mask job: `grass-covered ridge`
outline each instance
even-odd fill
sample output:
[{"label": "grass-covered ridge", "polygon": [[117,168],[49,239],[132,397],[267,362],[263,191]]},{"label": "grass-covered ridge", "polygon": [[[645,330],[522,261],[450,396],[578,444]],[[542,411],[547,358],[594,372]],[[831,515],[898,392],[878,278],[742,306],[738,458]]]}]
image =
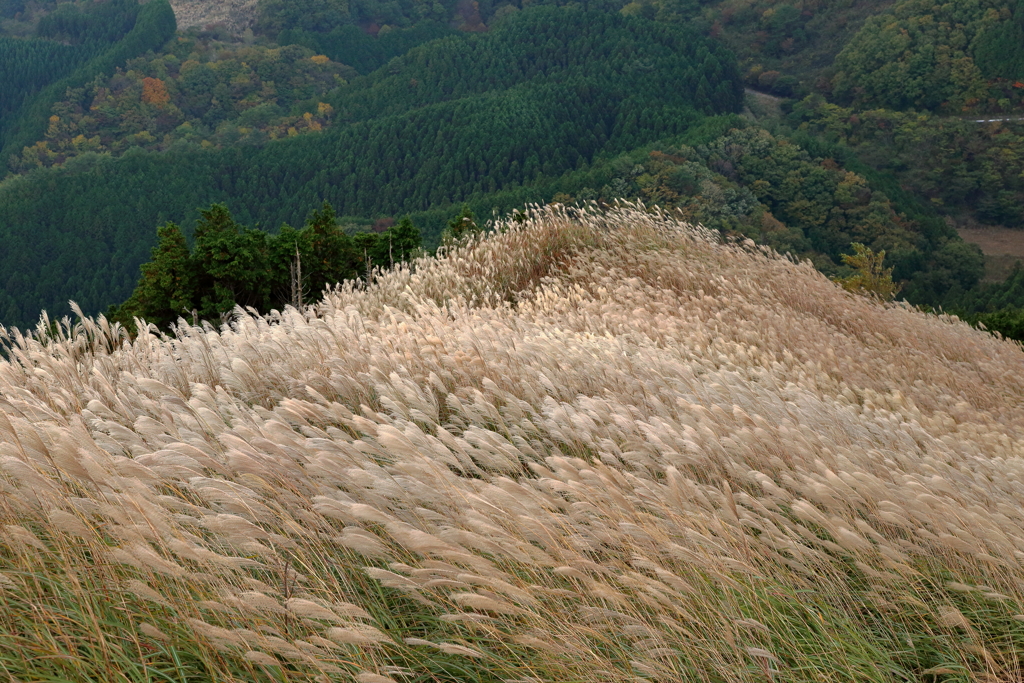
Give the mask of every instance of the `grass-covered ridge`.
[{"label": "grass-covered ridge", "polygon": [[0,668],[16,680],[575,681],[1019,680],[1023,629],[1022,349],[958,322],[848,295],[813,269],[751,246],[727,245],[662,215],[627,207],[605,214],[554,209],[505,225],[504,232],[381,276],[367,288],[341,287],[313,311],[239,320],[220,330],[183,327],[175,340],[143,335],[129,342],[101,318],[38,340],[13,338],[0,374]]}]

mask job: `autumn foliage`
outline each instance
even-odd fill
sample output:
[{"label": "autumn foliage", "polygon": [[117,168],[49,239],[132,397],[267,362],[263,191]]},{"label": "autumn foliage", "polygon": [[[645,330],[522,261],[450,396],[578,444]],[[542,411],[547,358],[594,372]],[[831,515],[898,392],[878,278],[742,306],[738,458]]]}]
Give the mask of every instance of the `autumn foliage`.
[{"label": "autumn foliage", "polygon": [[165,84],[162,80],[157,78],[145,77],[142,81],[142,101],[147,104],[152,104],[159,108],[167,105],[170,101],[170,97]]}]

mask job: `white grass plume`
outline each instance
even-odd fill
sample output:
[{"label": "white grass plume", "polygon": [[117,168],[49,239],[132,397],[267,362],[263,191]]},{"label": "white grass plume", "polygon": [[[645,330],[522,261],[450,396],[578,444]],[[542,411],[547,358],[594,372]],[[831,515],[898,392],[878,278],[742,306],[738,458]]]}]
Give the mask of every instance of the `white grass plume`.
[{"label": "white grass plume", "polygon": [[[367,288],[344,283],[311,311],[238,316],[221,329],[184,327],[171,339],[147,331],[132,341],[102,320],[63,325],[47,339],[4,331],[10,357],[0,367],[0,632],[28,634],[0,644],[27,662],[56,643],[110,640],[100,619],[73,636],[54,622],[37,622],[19,605],[105,607],[127,618],[132,637],[155,648],[187,636],[225,679],[291,666],[315,676],[339,670],[360,681],[385,681],[438,670],[440,658],[513,680],[745,680],[813,655],[825,670],[855,671],[882,631],[953,634],[947,655],[979,676],[1020,677],[1015,651],[981,623],[982,616],[1016,619],[1024,596],[1024,355],[1020,346],[903,305],[884,306],[847,294],[812,269],[748,244],[728,244],[656,211],[626,205],[613,210],[545,208],[441,255],[381,274]],[[29,578],[40,575],[67,589],[60,597]],[[791,630],[803,620],[814,624],[819,641]]]}]

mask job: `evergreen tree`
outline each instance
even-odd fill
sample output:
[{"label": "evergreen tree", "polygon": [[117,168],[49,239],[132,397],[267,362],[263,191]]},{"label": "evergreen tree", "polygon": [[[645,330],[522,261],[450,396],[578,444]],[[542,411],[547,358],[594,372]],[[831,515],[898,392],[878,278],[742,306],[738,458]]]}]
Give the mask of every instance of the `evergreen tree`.
[{"label": "evergreen tree", "polygon": [[201,212],[201,219],[196,225],[194,255],[199,271],[199,314],[205,318],[217,319],[230,312],[235,305],[250,306],[265,310],[270,300],[272,282],[268,261],[267,236],[262,231],[242,228],[233,218],[225,205],[215,204]]},{"label": "evergreen tree", "polygon": [[446,243],[450,241],[457,241],[480,230],[476,222],[476,218],[469,205],[464,203],[459,214],[448,222],[443,238]]},{"label": "evergreen tree", "polygon": [[307,287],[310,294],[318,295],[326,288],[346,279],[353,279],[359,276],[358,267],[359,258],[351,238],[339,228],[335,212],[332,205],[325,201],[320,210],[315,210],[307,220],[305,231],[309,258],[303,262],[303,269],[307,276]]},{"label": "evergreen tree", "polygon": [[409,260],[420,249],[422,241],[420,232],[409,217],[403,217],[398,223],[381,236],[381,247],[387,242],[389,261],[391,265]]},{"label": "evergreen tree", "polygon": [[194,309],[197,281],[196,267],[183,234],[176,224],[170,222],[158,227],[158,245],[152,250],[152,260],[141,267],[141,275],[137,287],[127,302],[110,312],[111,318],[129,327],[133,318],[138,317],[163,328],[181,317],[189,317]]}]

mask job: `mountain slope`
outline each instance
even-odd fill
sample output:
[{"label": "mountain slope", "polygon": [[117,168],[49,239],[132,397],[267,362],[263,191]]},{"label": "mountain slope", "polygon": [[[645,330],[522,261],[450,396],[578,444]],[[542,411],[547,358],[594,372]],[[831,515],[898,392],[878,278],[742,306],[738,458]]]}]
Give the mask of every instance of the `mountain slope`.
[{"label": "mountain slope", "polygon": [[718,244],[706,233],[656,214],[626,208],[603,214],[553,209],[500,227],[506,232],[381,277],[369,287],[343,287],[307,316],[291,311],[268,320],[241,315],[232,327],[181,330],[177,339],[122,339],[101,320],[38,341],[18,339],[0,368],[0,664],[18,680],[142,680],[157,673],[188,680],[500,681],[713,680],[917,680],[943,670],[1007,681],[1020,678],[1024,518],[1018,503],[1023,469],[1022,349],[952,320],[850,296],[813,270],[752,246]]},{"label": "mountain slope", "polygon": [[[6,107],[0,107],[0,111],[4,116],[0,123],[0,158],[6,160],[43,137],[49,123],[51,105],[63,97],[68,89],[80,87],[98,77],[112,74],[130,59],[163,46],[176,32],[175,16],[167,0],[152,0],[140,8],[125,0],[118,4],[110,3],[110,7],[124,9],[123,15],[105,13],[100,9],[78,14],[65,15],[71,28],[79,29],[84,37],[97,34],[116,42],[94,41],[84,44],[78,55],[88,61],[64,64],[64,68],[43,77],[34,73],[35,79],[19,95],[20,100],[18,108],[5,111]],[[104,23],[117,19],[126,33],[113,32]],[[67,31],[60,22],[55,22],[55,38],[66,38]],[[28,64],[15,64],[13,71],[27,70]],[[34,40],[29,45],[45,45],[49,40]],[[34,49],[28,54],[37,60],[40,55]],[[8,39],[0,38],[0,45],[9,44]]]},{"label": "mountain slope", "polygon": [[[326,199],[343,215],[386,217],[464,201],[472,194],[515,188],[576,169],[602,155],[611,155],[688,130],[708,115],[739,110],[743,89],[728,51],[687,31],[640,20],[567,9],[541,8],[518,15],[487,36],[450,37],[416,49],[404,60],[371,76],[357,79],[326,100],[335,105],[334,123],[320,135],[294,135],[255,146],[236,144],[219,149],[182,140],[161,154],[133,147],[117,158],[85,152],[61,168],[40,169],[0,184],[0,241],[17,247],[0,252],[0,320],[7,324],[33,324],[42,308],[63,316],[70,298],[92,313],[127,298],[153,243],[153,227],[168,220],[180,222],[189,233],[197,207],[227,201],[241,222],[274,232],[284,223],[298,224]],[[209,72],[231,66],[226,59],[217,67],[191,69],[211,86],[206,101],[229,103],[229,95],[217,97],[217,89],[230,87]],[[432,59],[437,73],[429,80],[422,72]],[[304,52],[290,46],[281,53]],[[478,60],[458,59],[462,52]],[[360,106],[371,101],[377,111]]]}]

